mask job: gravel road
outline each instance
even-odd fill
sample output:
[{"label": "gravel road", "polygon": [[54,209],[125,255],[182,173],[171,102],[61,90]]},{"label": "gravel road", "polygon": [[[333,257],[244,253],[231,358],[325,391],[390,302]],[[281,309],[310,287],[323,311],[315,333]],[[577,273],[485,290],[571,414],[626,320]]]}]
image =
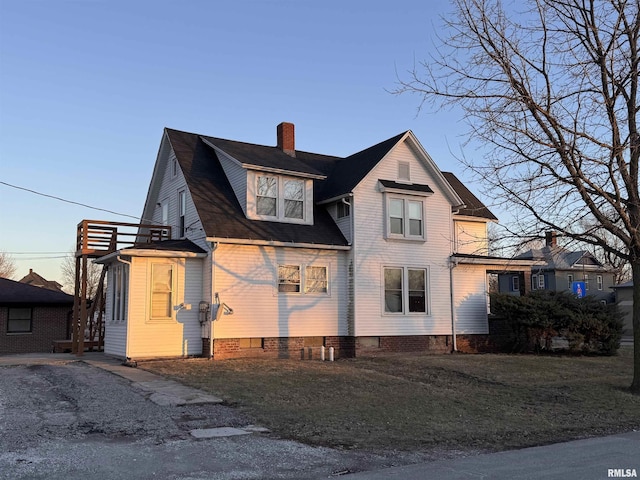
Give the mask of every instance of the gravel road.
[{"label": "gravel road", "polygon": [[196,439],[189,432],[194,429],[221,427],[244,427],[254,422],[231,407],[220,405],[159,406],[150,401],[127,380],[80,361],[64,364],[0,367],[0,480],[147,479],[188,480],[207,479],[313,479],[338,477],[348,473],[429,460],[421,455],[376,454],[313,447],[260,434],[204,439]]}]

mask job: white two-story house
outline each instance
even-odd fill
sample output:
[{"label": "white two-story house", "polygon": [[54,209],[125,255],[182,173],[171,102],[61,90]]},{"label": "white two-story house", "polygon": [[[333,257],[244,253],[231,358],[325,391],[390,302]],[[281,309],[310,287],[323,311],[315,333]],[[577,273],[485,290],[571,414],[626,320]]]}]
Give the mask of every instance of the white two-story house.
[{"label": "white two-story house", "polygon": [[227,358],[232,356],[265,355],[298,358],[314,346],[334,347],[340,357],[380,351],[446,351],[471,348],[489,334],[487,315],[487,271],[519,268],[509,261],[488,256],[487,223],[497,219],[453,174],[441,172],[410,130],[345,158],[295,150],[294,124],[284,123],[277,127],[277,146],[264,146],[165,129],[143,211],[144,222],[171,226],[172,240],[121,249],[97,260],[108,266],[105,353],[129,359],[199,355]]}]

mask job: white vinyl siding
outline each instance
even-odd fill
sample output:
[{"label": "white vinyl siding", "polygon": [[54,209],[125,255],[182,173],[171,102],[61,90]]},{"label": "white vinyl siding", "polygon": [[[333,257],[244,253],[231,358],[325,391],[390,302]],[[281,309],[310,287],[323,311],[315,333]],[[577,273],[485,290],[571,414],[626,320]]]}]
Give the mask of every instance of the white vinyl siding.
[{"label": "white vinyl siding", "polygon": [[179,228],[180,224],[179,215],[180,210],[178,192],[185,191],[185,214],[184,219],[185,227],[189,227],[185,233],[185,237],[193,241],[203,248],[207,248],[206,240],[202,234],[203,230],[184,177],[179,167],[176,176],[173,176],[171,171],[175,155],[172,150],[168,150],[166,168],[159,187],[158,194],[156,198],[161,200],[153,200],[161,204],[154,203],[155,207],[151,216],[152,222],[158,224],[166,224],[172,227],[172,234],[173,238],[179,238]]},{"label": "white vinyl siding", "polygon": [[245,169],[223,152],[217,151],[217,155],[219,159],[225,174],[243,211],[247,215],[247,170]]},{"label": "white vinyl siding", "polygon": [[[215,325],[215,338],[252,338],[306,336],[328,336],[347,335],[346,313],[347,309],[347,256],[345,251],[320,250],[293,248],[248,246],[220,244],[215,252],[212,293],[219,293],[219,299],[233,309],[233,315],[223,315]],[[300,293],[278,293],[279,266],[300,267],[300,283],[298,288],[294,268],[286,268],[294,277],[287,277],[295,287],[300,289]],[[327,267],[327,293],[304,292],[305,286],[313,290],[321,288],[322,280],[318,278],[319,272],[305,272],[306,267]],[[305,277],[313,274],[313,281],[305,283]]]},{"label": "white vinyl siding", "polygon": [[464,265],[460,264],[453,269],[454,306],[454,310],[456,329],[456,334],[488,334],[488,307],[486,267],[479,265]]},{"label": "white vinyl siding", "polygon": [[476,255],[488,255],[488,246],[487,223],[479,221],[468,221],[456,219],[454,214],[455,238],[455,249],[456,253]]},{"label": "white vinyl siding", "polygon": [[[200,354],[202,347],[198,308],[198,304],[202,299],[202,283],[203,259],[175,259],[139,257],[131,258],[127,322],[106,322],[105,353],[122,358],[140,359],[162,357],[177,357]],[[151,295],[152,266],[155,264],[171,265],[174,278],[172,279],[174,288],[171,303],[172,320],[163,322],[151,321],[152,301]],[[191,310],[181,309],[176,311],[173,307],[182,303],[191,305]],[[111,315],[110,311],[112,307],[109,301],[107,305],[107,319]]]},{"label": "white vinyl siding", "polygon": [[[452,251],[452,238],[453,234],[451,204],[440,188],[440,180],[415,155],[413,149],[401,143],[382,161],[367,176],[354,190],[352,215],[355,224],[354,231],[354,332],[356,336],[407,335],[442,335],[451,334],[451,307],[449,269],[449,257]],[[379,179],[394,179],[398,176],[398,161],[409,162],[412,182],[429,186],[435,192],[428,197],[398,196],[402,198],[418,199],[424,203],[424,215],[423,220],[424,240],[419,242],[397,241],[393,239],[385,240],[387,224],[385,196],[378,188]],[[384,314],[381,297],[384,291],[381,272],[383,266],[396,266],[429,268],[429,313],[405,315],[400,322],[393,315]]]}]

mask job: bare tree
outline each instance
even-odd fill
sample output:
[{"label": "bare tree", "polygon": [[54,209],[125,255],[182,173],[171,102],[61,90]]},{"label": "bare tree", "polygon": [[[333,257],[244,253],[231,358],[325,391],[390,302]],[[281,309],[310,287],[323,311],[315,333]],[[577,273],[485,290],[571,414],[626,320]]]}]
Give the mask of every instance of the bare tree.
[{"label": "bare tree", "polygon": [[553,229],[572,239],[589,244],[630,264],[633,278],[634,373],[631,390],[640,395],[640,198],[638,180],[640,141],[637,122],[639,64],[640,0],[522,0],[506,10],[499,0],[454,0],[455,15],[444,19],[446,35],[439,50],[429,60],[417,65],[405,80],[400,79],[397,93],[412,92],[421,96],[421,106],[460,106],[470,127],[469,139],[485,146],[482,158],[465,161],[493,192],[501,191],[501,200],[517,213],[510,224],[510,232],[526,238],[541,237],[544,230]]},{"label": "bare tree", "polygon": [[[62,275],[65,291],[71,294],[74,294],[75,280],[75,270],[76,266],[75,255],[75,250],[63,259],[61,265]],[[87,297],[94,300],[100,280],[102,269],[103,267],[92,262],[88,262],[87,267]]]},{"label": "bare tree", "polygon": [[4,278],[11,279],[15,273],[17,268],[14,260],[9,254],[4,252],[0,252],[0,278]]}]

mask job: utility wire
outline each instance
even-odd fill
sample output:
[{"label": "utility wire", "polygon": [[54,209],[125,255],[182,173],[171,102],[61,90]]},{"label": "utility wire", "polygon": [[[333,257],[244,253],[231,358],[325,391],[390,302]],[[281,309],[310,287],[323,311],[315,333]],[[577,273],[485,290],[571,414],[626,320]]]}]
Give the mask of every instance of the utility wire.
[{"label": "utility wire", "polygon": [[2,181],[0,181],[0,184],[13,188],[29,192],[41,196],[50,198],[64,202],[77,205],[91,209],[105,212],[121,216],[132,218],[138,220],[141,218],[139,217],[121,213],[110,210],[92,206],[82,203],[69,200],[59,197],[47,194],[26,188],[15,185]]}]

